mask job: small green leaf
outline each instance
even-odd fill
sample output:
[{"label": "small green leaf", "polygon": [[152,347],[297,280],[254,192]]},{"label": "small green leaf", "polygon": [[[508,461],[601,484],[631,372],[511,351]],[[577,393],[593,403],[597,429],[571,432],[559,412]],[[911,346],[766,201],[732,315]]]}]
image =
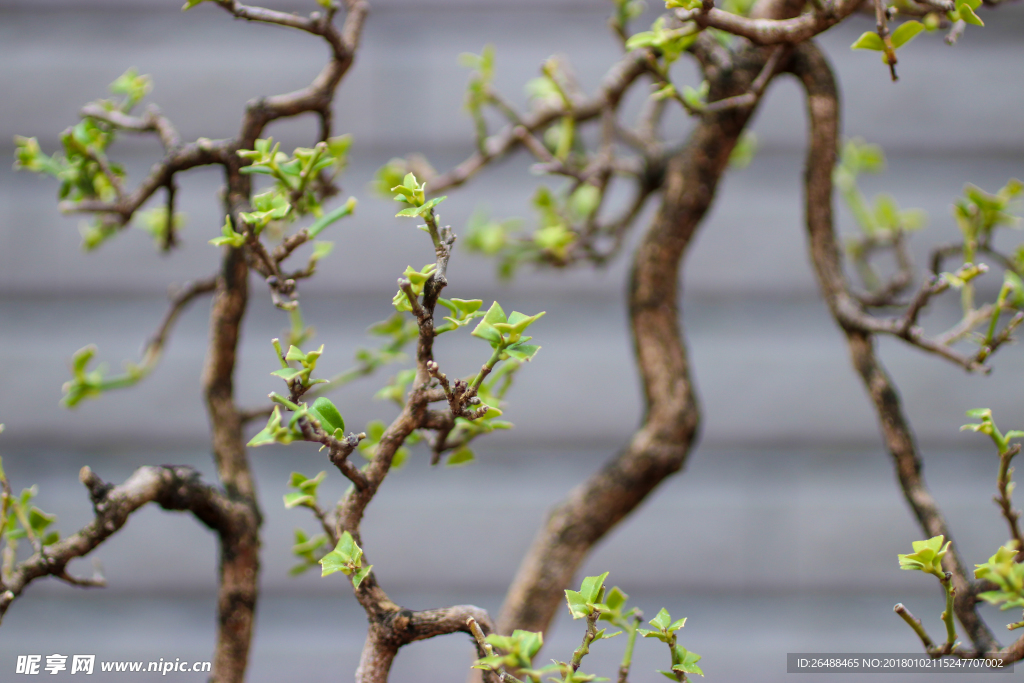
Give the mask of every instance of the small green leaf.
[{"label": "small green leaf", "polygon": [[588,603],[595,603],[599,601],[601,591],[603,587],[603,583],[610,572],[606,572],[600,575],[588,577],[584,578],[581,584],[580,593]]},{"label": "small green leaf", "polygon": [[325,555],[320,561],[322,568],[322,577],[340,571],[348,575],[353,574],[361,565],[362,551],[356,543],[349,532],[345,530],[335,549]]},{"label": "small green leaf", "polygon": [[579,592],[571,590],[565,590],[569,610],[574,620],[587,617],[590,612],[590,609],[584,596]]},{"label": "small green leaf", "polygon": [[276,442],[276,434],[281,422],[280,406],[275,406],[266,427],[255,435],[247,444],[248,447],[256,447],[271,444]]},{"label": "small green leaf", "polygon": [[628,599],[628,595],[623,592],[615,585],[608,593],[605,599],[605,604],[613,611],[619,611],[626,603]]},{"label": "small green leaf", "polygon": [[696,653],[692,652],[681,646],[677,645],[673,654],[673,659],[679,661],[672,667],[673,671],[704,676],[703,671],[696,664],[702,657]]},{"label": "small green leaf", "polygon": [[662,630],[655,630],[639,629],[638,627],[637,632],[642,638],[655,638],[664,642],[668,642],[669,638]]},{"label": "small green leaf", "polygon": [[56,515],[46,513],[36,507],[32,507],[29,511],[28,516],[29,525],[33,531],[37,536],[42,534],[45,529],[57,519]]},{"label": "small green leaf", "polygon": [[881,51],[885,51],[885,46],[881,38],[874,32],[865,32],[851,45],[851,49],[863,49]]},{"label": "small green leaf", "polygon": [[445,464],[450,467],[465,465],[474,461],[475,457],[472,451],[467,447],[463,446],[451,454]]},{"label": "small green leaf", "polygon": [[941,563],[949,548],[951,542],[946,542],[943,546],[944,536],[940,534],[925,541],[916,541],[912,543],[914,552],[909,554],[899,554],[898,558],[901,570],[919,570],[942,578],[944,574]]},{"label": "small green leaf", "polygon": [[984,22],[980,19],[969,4],[965,3],[958,5],[957,10],[962,20],[969,24],[980,26],[984,26]]},{"label": "small green leaf", "polygon": [[373,570],[373,565],[370,565],[363,567],[354,573],[352,577],[352,581],[353,587],[357,589],[365,578]]},{"label": "small green leaf", "polygon": [[341,571],[348,574],[349,563],[334,551],[325,555],[320,561],[322,568],[322,577]]},{"label": "small green leaf", "polygon": [[334,435],[336,430],[340,430],[344,431],[345,423],[343,418],[337,408],[330,399],[323,397],[318,397],[309,408],[309,413],[321,423],[321,427],[329,434]]},{"label": "small green leaf", "polygon": [[312,507],[315,502],[315,498],[312,496],[300,491],[296,492],[293,492],[283,495],[285,509],[290,509],[299,506],[303,506]]},{"label": "small green leaf", "polygon": [[667,630],[672,621],[669,612],[663,607],[658,613],[649,623],[656,628],[662,631]]},{"label": "small green leaf", "polygon": [[299,369],[288,367],[269,373],[272,375],[283,379],[286,381],[290,381],[303,373],[305,369]]},{"label": "small green leaf", "polygon": [[916,36],[925,29],[924,25],[918,21],[913,20],[905,22],[895,29],[890,37],[894,48],[898,48],[909,42]]}]

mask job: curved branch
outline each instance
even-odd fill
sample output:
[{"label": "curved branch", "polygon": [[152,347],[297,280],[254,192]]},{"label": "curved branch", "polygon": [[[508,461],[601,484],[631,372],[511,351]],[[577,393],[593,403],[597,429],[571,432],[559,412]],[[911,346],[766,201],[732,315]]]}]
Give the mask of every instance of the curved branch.
[{"label": "curved branch", "polygon": [[208,278],[190,283],[171,297],[171,305],[165,314],[157,330],[147,342],[144,348],[139,368],[143,372],[148,373],[156,364],[161,356],[168,337],[172,328],[178,317],[191,302],[200,296],[211,293],[216,289],[216,278]]},{"label": "curved branch", "polygon": [[155,105],[149,105],[141,117],[127,114],[115,109],[108,110],[96,103],[90,103],[80,110],[80,116],[91,118],[104,122],[118,129],[138,133],[155,132],[167,152],[177,147],[180,143],[179,134],[171,122],[160,111]]},{"label": "curved branch", "polygon": [[865,0],[839,0],[826,10],[806,13],[794,18],[783,19],[749,18],[715,8],[705,12],[701,10],[694,11],[676,10],[676,16],[684,21],[691,20],[703,28],[716,28],[732,34],[744,37],[759,45],[772,45],[782,43],[796,44],[809,39],[835,25],[860,8]]},{"label": "curved branch", "polygon": [[[789,67],[806,91],[810,122],[810,144],[805,171],[806,217],[812,263],[823,294],[836,321],[846,334],[854,366],[862,379],[875,407],[887,448],[892,455],[902,491],[927,536],[941,535],[951,539],[949,529],[921,474],[922,465],[913,434],[904,414],[897,391],[874,353],[874,337],[871,331],[851,327],[843,317],[840,297],[849,296],[842,271],[832,218],[832,170],[835,164],[839,131],[839,110],[837,90],[830,66],[816,46],[809,43],[798,46]],[[975,590],[954,543],[944,559],[945,570],[951,571],[956,592],[955,611],[976,648],[985,652],[999,646],[975,610]]]},{"label": "curved branch", "polygon": [[[546,630],[562,599],[562,592],[594,544],[637,506],[660,482],[683,466],[698,429],[699,409],[689,371],[689,362],[680,327],[678,292],[680,263],[697,228],[711,204],[718,182],[727,167],[730,153],[754,111],[754,106],[709,113],[700,121],[683,150],[670,159],[660,208],[634,256],[629,295],[629,306],[634,343],[644,387],[646,410],[643,425],[634,435],[626,449],[569,494],[568,498],[552,511],[519,568],[499,617],[498,632],[507,633],[517,628],[534,631]],[[748,45],[737,53],[730,69],[707,65],[712,94],[717,99],[747,92],[769,58],[768,52]]]},{"label": "curved branch", "polygon": [[228,533],[245,510],[222,492],[200,481],[199,473],[189,467],[148,466],[137,469],[123,484],[115,486],[105,483],[88,467],[82,467],[79,480],[88,488],[95,512],[94,520],[79,531],[49,546],[18,565],[4,582],[4,591],[0,596],[0,621],[11,604],[32,581],[49,576],[76,583],[97,584],[69,577],[66,567],[71,560],[87,555],[126,524],[131,514],[148,503],[155,502],[166,510],[189,511],[206,526],[221,534]]},{"label": "curved branch", "polygon": [[386,683],[390,668],[396,654],[401,647],[415,641],[460,632],[472,635],[470,620],[478,625],[485,635],[493,631],[492,621],[486,611],[473,605],[458,605],[445,608],[420,611],[397,609],[371,624],[362,652],[355,678],[357,683]]},{"label": "curved branch", "polygon": [[200,166],[227,163],[227,159],[237,147],[231,141],[223,140],[213,141],[203,138],[197,141],[171,149],[161,161],[154,166],[150,173],[135,190],[114,201],[92,200],[74,201],[63,201],[58,206],[61,211],[72,213],[105,213],[117,215],[122,226],[127,224],[133,214],[159,189],[168,185],[176,173]]},{"label": "curved branch", "polygon": [[291,93],[256,99],[248,103],[235,149],[250,149],[268,124],[277,119],[309,112],[320,113],[322,122],[329,118],[331,105],[336,87],[353,62],[368,8],[364,0],[349,0],[346,21],[340,32],[333,22],[333,10],[323,14],[317,12],[306,18],[266,9],[245,6],[232,0],[225,0],[219,4],[239,18],[289,26],[323,37],[332,48],[332,58],[309,86]]},{"label": "curved branch", "polygon": [[548,105],[540,107],[522,116],[520,121],[512,123],[482,142],[482,149],[445,174],[426,179],[432,194],[462,185],[477,172],[490,163],[503,157],[523,143],[523,136],[516,132],[519,127],[532,133],[564,116],[571,116],[578,122],[589,120],[600,116],[603,110],[618,103],[625,91],[639,76],[648,71],[650,55],[648,49],[634,51],[626,55],[607,72],[597,93],[593,98],[576,103],[568,109],[561,105]]}]

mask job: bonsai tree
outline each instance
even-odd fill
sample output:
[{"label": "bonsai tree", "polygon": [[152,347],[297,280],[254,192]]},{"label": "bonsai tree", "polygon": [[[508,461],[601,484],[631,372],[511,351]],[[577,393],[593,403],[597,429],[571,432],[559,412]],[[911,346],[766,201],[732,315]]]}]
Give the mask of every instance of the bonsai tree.
[{"label": "bonsai tree", "polygon": [[[804,182],[809,253],[822,295],[847,340],[855,369],[864,381],[903,491],[926,537],[899,565],[935,575],[944,593],[947,639],[939,646],[901,605],[896,609],[920,637],[929,654],[1014,662],[1024,656],[1022,640],[1003,649],[977,612],[977,599],[1024,607],[1010,465],[1021,432],[999,432],[989,411],[979,410],[969,428],[991,436],[1000,455],[997,499],[1012,540],[971,576],[920,473],[922,460],[895,387],[875,353],[875,338],[888,335],[972,372],[982,372],[1024,318],[1023,252],[998,252],[993,241],[999,227],[1011,224],[1019,180],[992,192],[968,185],[954,212],[964,240],[937,248],[924,279],[915,280],[905,242],[921,218],[884,196],[869,203],[858,187],[858,175],[881,168],[881,151],[871,144],[841,140],[836,79],[814,37],[859,12],[872,11],[877,25],[851,47],[879,52],[890,79],[897,79],[897,52],[922,32],[941,32],[954,44],[969,24],[980,27],[979,0],[885,0],[740,1],[667,0],[664,13],[650,27],[633,25],[644,9],[638,0],[613,0],[610,26],[623,51],[595,92],[586,94],[562,59],[544,62],[527,110],[520,111],[494,87],[494,51],[464,58],[472,71],[465,103],[475,125],[476,153],[450,170],[438,172],[421,156],[390,160],[378,174],[378,188],[399,202],[397,217],[414,219],[430,238],[429,264],[400,273],[391,316],[371,329],[385,340],[379,350],[361,353],[353,370],[329,379],[315,376],[324,347],[313,349],[299,311],[299,290],[331,253],[321,234],[356,209],[356,199],[340,197],[335,181],[345,165],[350,139],[334,130],[332,101],[357,52],[368,7],[364,0],[317,0],[320,8],[303,16],[224,0],[189,0],[183,9],[214,4],[236,18],[289,27],[323,40],[331,57],[310,85],[290,93],[263,97],[248,103],[233,139],[183,141],[159,108],[141,105],[151,83],[131,70],[111,84],[114,98],[85,105],[79,122],[62,134],[63,150],[50,155],[32,138],[18,138],[16,166],[57,178],[62,210],[92,216],[83,246],[94,249],[140,220],[168,252],[177,245],[176,178],[190,169],[214,164],[224,171],[223,223],[210,228],[211,244],[222,252],[219,272],[180,289],[139,361],[114,377],[91,367],[95,346],[77,352],[63,402],[69,407],[139,382],[154,370],[180,311],[201,297],[211,296],[210,335],[203,385],[218,481],[207,484],[190,467],[142,467],[120,485],[105,482],[87,466],[79,473],[96,511],[92,523],[64,538],[52,532],[53,517],[32,505],[33,488],[16,497],[1,470],[0,528],[5,529],[0,617],[34,580],[50,576],[79,587],[103,583],[68,573],[69,561],[88,555],[147,503],[191,514],[216,533],[219,543],[218,631],[212,678],[222,682],[244,680],[258,596],[261,508],[248,459],[248,447],[311,441],[352,485],[334,506],[321,504],[317,488],[325,475],[292,474],[284,506],[309,509],[322,534],[296,534],[297,571],[318,566],[324,576],[343,573],[370,622],[356,676],[361,683],[384,681],[401,646],[454,631],[471,634],[477,650],[476,668],[490,680],[592,680],[580,667],[593,642],[614,636],[598,628],[602,620],[626,633],[619,681],[627,680],[637,635],[668,645],[670,679],[702,674],[695,655],[677,641],[685,622],[659,610],[646,629],[620,589],[605,587],[606,575],[586,577],[575,591],[575,575],[594,545],[685,463],[701,422],[677,301],[683,259],[727,169],[753,154],[747,128],[775,77],[792,75],[806,94],[809,142]],[[469,604],[413,612],[393,602],[374,572],[359,526],[390,471],[409,456],[408,445],[425,441],[433,463],[461,464],[473,460],[472,443],[493,430],[507,428],[500,407],[514,377],[539,350],[530,335],[543,330],[542,313],[507,312],[496,302],[443,297],[458,232],[439,218],[443,194],[519,148],[527,150],[556,185],[535,194],[538,228],[520,233],[508,223],[479,217],[461,235],[471,248],[494,257],[508,276],[524,265],[562,268],[617,259],[649,203],[657,208],[629,255],[628,312],[645,401],[642,422],[620,453],[573,489],[549,515],[521,564],[497,619]],[[246,308],[253,296],[268,296],[293,322],[287,339],[266,340],[279,362],[266,370],[281,384],[263,407],[235,394],[236,354]],[[404,347],[413,346],[414,363],[383,391],[402,406],[398,418],[353,432],[328,394],[396,359]],[[156,135],[165,151],[148,175],[133,184],[107,152],[115,136]],[[586,626],[580,648],[546,668],[533,663],[562,600]],[[306,114],[316,115],[320,128],[309,146],[285,151],[265,133],[269,123]],[[961,295],[962,317],[953,327],[934,335],[920,323],[930,301],[955,291]],[[435,360],[434,345],[446,332],[478,337],[478,355],[448,369]],[[863,232],[841,249],[833,223],[833,186],[837,186]],[[694,118],[685,141],[663,135],[661,121],[676,106]],[[692,58],[702,73],[701,83],[677,83],[672,64]],[[622,102],[634,90],[647,96],[638,121],[627,120]],[[995,299],[985,303],[975,281],[1000,274]],[[632,198],[620,209],[608,197],[620,185]],[[312,241],[307,262],[294,265],[297,250]],[[886,254],[898,265],[891,273],[875,265]],[[843,254],[861,281],[851,285]],[[970,643],[958,641],[956,619]]]}]

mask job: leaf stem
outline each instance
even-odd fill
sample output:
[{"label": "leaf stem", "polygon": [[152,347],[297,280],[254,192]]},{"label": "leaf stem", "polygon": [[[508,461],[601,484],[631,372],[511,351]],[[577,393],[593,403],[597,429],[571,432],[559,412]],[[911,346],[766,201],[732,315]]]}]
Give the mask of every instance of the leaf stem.
[{"label": "leaf stem", "polygon": [[894,612],[902,618],[914,631],[920,639],[926,651],[930,651],[934,649],[934,644],[930,637],[927,633],[920,620],[914,617],[906,607],[901,603],[897,603],[894,608]]},{"label": "leaf stem", "polygon": [[621,663],[619,668],[618,683],[628,683],[628,676],[631,665],[631,661],[639,625],[642,621],[641,617],[638,615],[633,618],[632,624],[626,623],[625,627],[628,633],[626,646]]},{"label": "leaf stem", "polygon": [[955,589],[952,585],[952,574],[949,572],[945,572],[944,577],[940,580],[946,593],[946,607],[941,616],[946,626],[947,638],[945,647],[950,653],[956,644],[957,636],[954,618],[954,605]]},{"label": "leaf stem", "polygon": [[587,617],[587,628],[581,644],[574,652],[570,664],[573,674],[578,670],[582,662],[583,657],[589,654],[589,650],[590,644],[594,641],[597,634],[596,624],[600,616],[600,611],[596,609],[592,609],[591,613]]}]

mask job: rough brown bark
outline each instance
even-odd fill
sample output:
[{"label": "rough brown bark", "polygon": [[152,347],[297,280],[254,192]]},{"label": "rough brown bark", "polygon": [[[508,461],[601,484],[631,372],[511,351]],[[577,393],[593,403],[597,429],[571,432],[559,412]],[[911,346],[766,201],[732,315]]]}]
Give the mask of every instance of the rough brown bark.
[{"label": "rough brown bark", "polygon": [[197,472],[187,467],[140,467],[124,483],[117,486],[105,483],[88,467],[83,467],[79,478],[87,488],[94,507],[95,519],[79,531],[49,546],[17,565],[12,573],[0,587],[0,621],[11,604],[34,580],[51,576],[79,586],[104,586],[103,580],[74,578],[67,573],[67,565],[71,560],[87,555],[126,524],[130,515],[147,503],[154,502],[167,510],[192,512],[201,523],[218,532],[230,526],[240,507],[217,489],[202,483]]},{"label": "rough brown bark", "polygon": [[[683,150],[669,161],[660,208],[634,256],[629,289],[629,313],[645,399],[644,421],[625,449],[571,493],[550,514],[523,561],[509,591],[498,622],[498,632],[507,633],[517,628],[535,631],[545,631],[562,601],[562,591],[572,583],[574,574],[594,544],[643,501],[660,482],[683,466],[699,425],[699,408],[689,370],[689,363],[681,329],[678,301],[680,265],[696,229],[708,210],[735,143],[754,112],[756,105],[707,114],[697,125]],[[712,60],[713,40],[702,41],[697,51],[711,86],[711,100],[746,94],[771,53],[748,45],[733,55],[729,65]]]},{"label": "rough brown bark", "polygon": [[[846,334],[854,366],[864,383],[877,413],[886,446],[893,458],[901,488],[924,532],[929,536],[942,535],[951,540],[948,526],[924,482],[921,461],[912,432],[904,414],[897,391],[874,352],[874,335],[869,331],[858,328],[843,311],[851,301],[833,228],[832,215],[832,172],[836,159],[839,129],[839,104],[837,87],[827,60],[817,47],[806,42],[796,50],[789,67],[806,90],[810,124],[810,142],[805,170],[806,216],[812,262],[823,294],[837,322]],[[952,572],[956,594],[955,611],[977,650],[986,651],[999,647],[994,638],[975,610],[975,591],[954,542],[944,561],[945,570]]]},{"label": "rough brown bark", "polygon": [[[228,496],[243,505],[244,513],[237,515],[230,526],[220,531],[220,548],[218,602],[218,633],[211,680],[217,683],[241,683],[244,679],[252,633],[258,589],[260,516],[242,432],[242,421],[235,403],[233,379],[241,325],[248,298],[248,266],[242,249],[225,248],[211,311],[211,336],[203,382],[211,429],[212,449],[220,480]],[[234,208],[248,200],[248,182],[229,172],[229,206]]]}]

